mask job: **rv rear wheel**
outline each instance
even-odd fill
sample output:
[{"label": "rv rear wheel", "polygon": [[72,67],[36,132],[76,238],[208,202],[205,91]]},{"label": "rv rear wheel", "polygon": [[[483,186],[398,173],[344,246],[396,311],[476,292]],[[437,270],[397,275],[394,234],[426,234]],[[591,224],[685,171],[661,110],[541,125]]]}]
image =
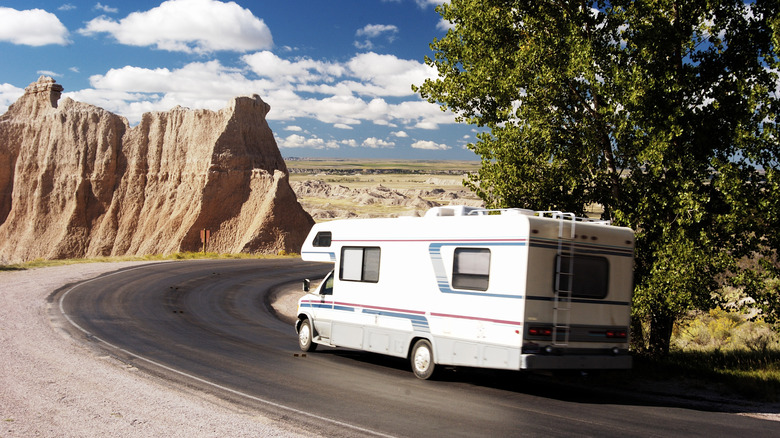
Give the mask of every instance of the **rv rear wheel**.
[{"label": "rv rear wheel", "polygon": [[414,345],[411,356],[411,363],[412,369],[416,376],[421,379],[428,379],[433,376],[435,367],[432,347],[429,341],[425,339],[420,339]]},{"label": "rv rear wheel", "polygon": [[317,344],[313,342],[313,331],[312,326],[310,321],[307,317],[300,322],[300,326],[298,332],[298,337],[299,345],[300,349],[304,352],[313,351],[317,348]]}]

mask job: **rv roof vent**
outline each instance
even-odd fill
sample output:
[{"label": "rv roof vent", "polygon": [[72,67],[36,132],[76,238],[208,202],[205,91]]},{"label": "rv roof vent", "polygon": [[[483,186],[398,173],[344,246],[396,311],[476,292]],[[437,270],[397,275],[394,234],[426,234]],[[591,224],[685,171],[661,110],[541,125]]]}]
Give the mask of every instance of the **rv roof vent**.
[{"label": "rv roof vent", "polygon": [[502,215],[528,215],[530,216],[535,215],[535,211],[526,209],[518,208],[509,208],[505,209],[502,209],[501,212]]},{"label": "rv roof vent", "polygon": [[425,217],[442,216],[462,216],[478,214],[486,214],[484,212],[485,210],[481,208],[472,207],[461,205],[452,205],[450,206],[446,206],[434,207],[430,209],[426,212]]}]

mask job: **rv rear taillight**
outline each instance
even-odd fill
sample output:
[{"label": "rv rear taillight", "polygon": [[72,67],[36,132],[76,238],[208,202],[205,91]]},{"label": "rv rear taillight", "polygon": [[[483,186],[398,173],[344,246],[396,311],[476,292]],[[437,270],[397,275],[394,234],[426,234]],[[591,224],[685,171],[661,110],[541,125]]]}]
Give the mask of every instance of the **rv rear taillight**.
[{"label": "rv rear taillight", "polygon": [[607,330],[605,333],[607,338],[626,338],[627,336],[627,331],[623,330]]},{"label": "rv rear taillight", "polygon": [[551,336],[552,334],[552,329],[548,328],[538,327],[530,327],[528,331],[529,335],[536,336]]}]

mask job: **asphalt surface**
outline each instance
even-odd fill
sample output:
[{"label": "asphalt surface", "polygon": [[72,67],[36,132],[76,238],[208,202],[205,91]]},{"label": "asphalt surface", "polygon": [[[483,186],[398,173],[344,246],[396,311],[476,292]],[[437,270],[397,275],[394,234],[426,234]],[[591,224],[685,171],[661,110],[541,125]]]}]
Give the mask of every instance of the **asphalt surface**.
[{"label": "asphalt surface", "polygon": [[326,436],[684,436],[778,436],[778,423],[729,413],[707,411],[633,395],[560,384],[551,379],[537,379],[518,372],[463,369],[449,370],[437,381],[422,381],[415,378],[405,360],[352,350],[319,347],[316,352],[300,353],[292,324],[273,311],[269,303],[280,287],[305,278],[320,278],[331,266],[292,259],[206,260],[154,264],[122,270],[58,290],[50,297],[70,324],[72,334],[92,346],[181,389],[212,394],[235,403],[238,409],[256,412],[307,431]]}]

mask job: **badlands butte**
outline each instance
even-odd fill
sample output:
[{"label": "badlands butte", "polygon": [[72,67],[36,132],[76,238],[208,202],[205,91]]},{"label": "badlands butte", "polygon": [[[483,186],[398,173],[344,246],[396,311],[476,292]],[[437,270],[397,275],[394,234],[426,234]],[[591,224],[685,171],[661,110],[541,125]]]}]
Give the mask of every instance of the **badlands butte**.
[{"label": "badlands butte", "polygon": [[293,180],[265,118],[271,107],[258,96],[235,98],[220,111],[198,110],[176,107],[166,112],[144,113],[139,124],[131,127],[126,119],[95,106],[60,97],[64,88],[51,78],[42,75],[0,118],[0,265],[31,260],[157,254],[202,250],[201,230],[209,230],[209,251],[224,253],[261,253],[298,252],[314,221],[345,217],[418,215],[434,205],[452,204],[482,205],[480,200],[462,187],[463,171],[476,170],[476,164],[451,163],[423,164],[413,171],[406,169],[370,169],[341,162],[314,163],[291,159]]}]

